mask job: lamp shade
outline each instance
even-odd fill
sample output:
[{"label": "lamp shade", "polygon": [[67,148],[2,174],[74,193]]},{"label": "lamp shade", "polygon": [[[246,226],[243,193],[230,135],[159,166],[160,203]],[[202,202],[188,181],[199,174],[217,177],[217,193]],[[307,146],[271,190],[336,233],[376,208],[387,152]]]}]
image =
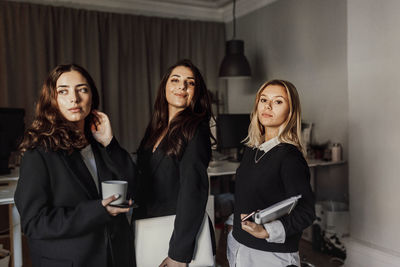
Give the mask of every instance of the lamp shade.
[{"label": "lamp shade", "polygon": [[226,42],[226,49],[225,56],[221,64],[219,74],[219,78],[247,78],[251,76],[251,72],[249,63],[244,55],[244,42],[241,40],[230,40]]}]

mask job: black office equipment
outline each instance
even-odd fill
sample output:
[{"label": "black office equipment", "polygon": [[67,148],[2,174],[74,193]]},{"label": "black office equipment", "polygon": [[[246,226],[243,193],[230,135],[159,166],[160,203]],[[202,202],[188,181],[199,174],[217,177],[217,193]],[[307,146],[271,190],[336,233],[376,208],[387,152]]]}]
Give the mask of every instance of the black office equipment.
[{"label": "black office equipment", "polygon": [[16,150],[23,136],[25,127],[24,120],[25,110],[20,108],[0,108],[0,174],[6,174],[10,173],[9,166],[9,159],[11,152]]},{"label": "black office equipment", "polygon": [[250,114],[219,114],[217,120],[217,149],[221,151],[222,149],[237,148],[237,159],[240,160],[241,158],[241,151],[243,147],[242,141],[246,138],[248,134],[248,130],[250,122]]}]

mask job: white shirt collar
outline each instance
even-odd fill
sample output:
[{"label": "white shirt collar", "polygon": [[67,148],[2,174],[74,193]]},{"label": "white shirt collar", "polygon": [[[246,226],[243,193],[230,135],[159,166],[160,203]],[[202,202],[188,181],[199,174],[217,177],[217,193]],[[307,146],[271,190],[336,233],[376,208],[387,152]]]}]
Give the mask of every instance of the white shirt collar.
[{"label": "white shirt collar", "polygon": [[91,146],[91,144],[90,144],[85,147],[80,150],[82,151],[80,151],[83,156],[91,156],[93,153]]},{"label": "white shirt collar", "polygon": [[280,142],[278,138],[279,137],[275,137],[261,144],[258,148],[259,149],[265,152],[266,153],[274,147],[279,144],[280,144]]}]

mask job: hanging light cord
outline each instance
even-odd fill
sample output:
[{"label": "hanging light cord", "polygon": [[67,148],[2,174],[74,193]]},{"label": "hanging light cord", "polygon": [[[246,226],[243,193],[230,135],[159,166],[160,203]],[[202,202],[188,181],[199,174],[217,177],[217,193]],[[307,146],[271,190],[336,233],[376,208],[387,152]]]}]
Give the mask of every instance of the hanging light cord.
[{"label": "hanging light cord", "polygon": [[231,39],[235,40],[236,34],[236,19],[235,14],[236,4],[236,0],[233,0],[233,38]]}]

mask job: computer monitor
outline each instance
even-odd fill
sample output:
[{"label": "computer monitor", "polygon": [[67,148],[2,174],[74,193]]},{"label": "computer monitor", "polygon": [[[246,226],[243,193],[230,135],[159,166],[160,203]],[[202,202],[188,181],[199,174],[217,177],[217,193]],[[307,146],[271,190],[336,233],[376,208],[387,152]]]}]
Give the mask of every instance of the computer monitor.
[{"label": "computer monitor", "polygon": [[240,151],[243,146],[242,141],[246,138],[248,134],[248,130],[250,122],[250,114],[219,114],[217,118],[217,149],[221,151],[223,149],[235,148],[238,149],[238,159],[240,159]]},{"label": "computer monitor", "polygon": [[10,173],[9,167],[8,165],[11,152],[16,150],[23,136],[25,128],[24,120],[25,110],[18,108],[0,108],[0,174],[6,174]]}]

